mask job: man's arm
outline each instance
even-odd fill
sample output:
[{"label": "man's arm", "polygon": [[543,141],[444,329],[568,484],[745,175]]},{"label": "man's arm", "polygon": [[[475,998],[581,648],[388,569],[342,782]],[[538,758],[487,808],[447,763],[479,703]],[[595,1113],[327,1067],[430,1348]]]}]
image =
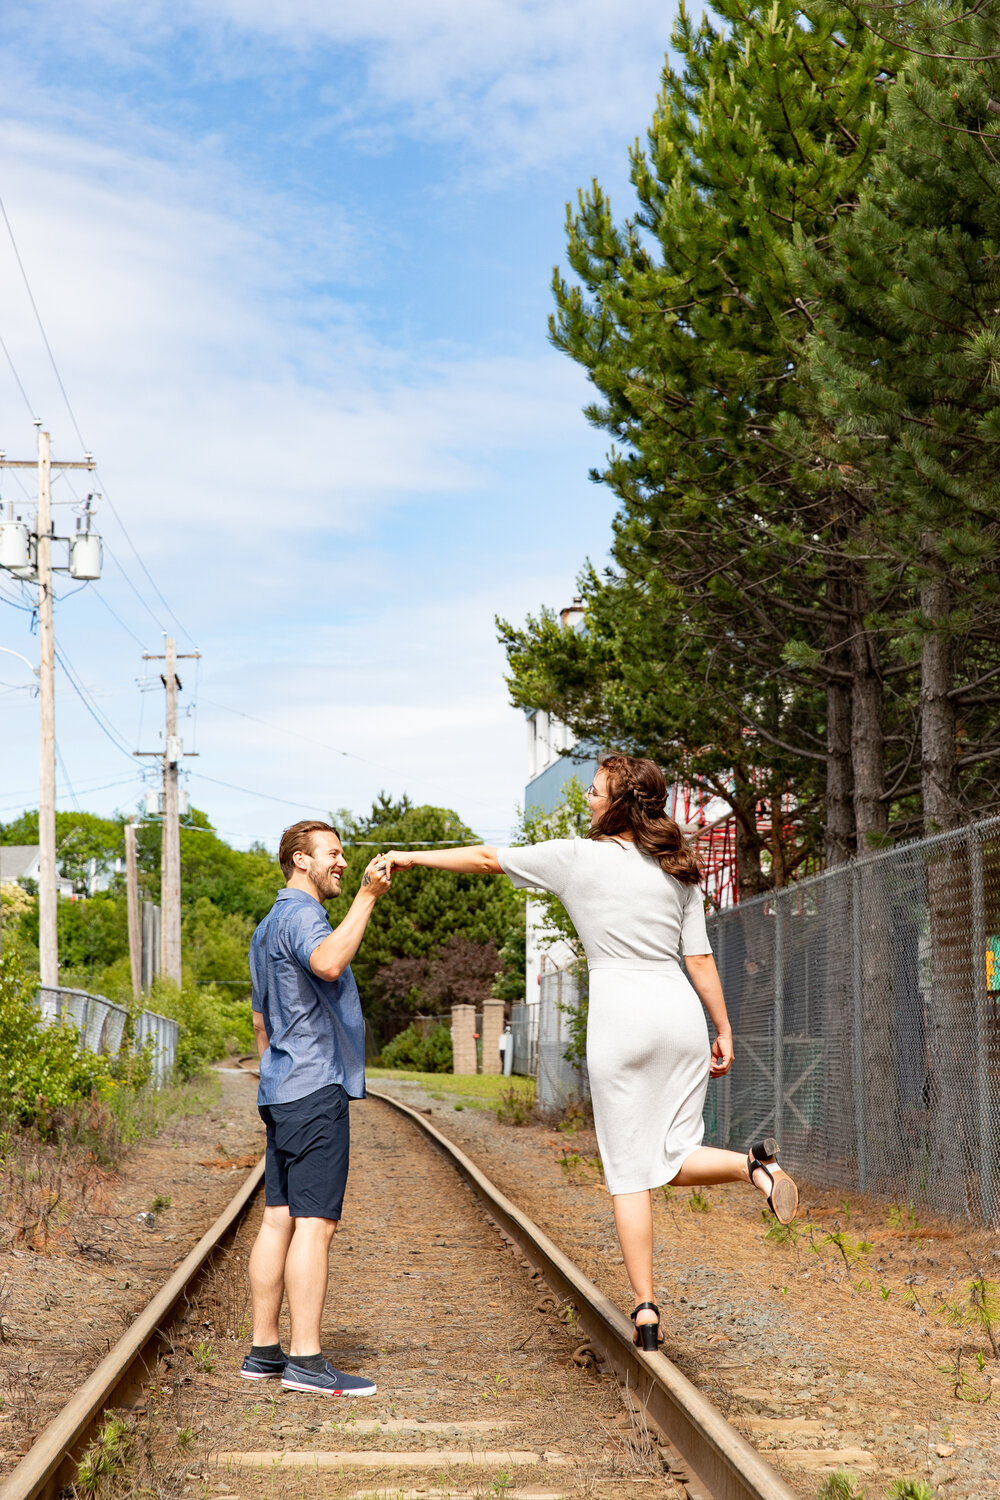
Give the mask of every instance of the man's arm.
[{"label": "man's arm", "polygon": [[390,874],[378,855],[366,868],[361,885],[344,919],[312,952],[309,960],[312,971],[319,977],[326,980],[337,980],[356,955],[377,899],[390,888]]},{"label": "man's arm", "polygon": [[261,1012],[254,1010],[252,1014],[253,1029],[259,1057],[261,1059],[269,1044],[263,1016]]}]

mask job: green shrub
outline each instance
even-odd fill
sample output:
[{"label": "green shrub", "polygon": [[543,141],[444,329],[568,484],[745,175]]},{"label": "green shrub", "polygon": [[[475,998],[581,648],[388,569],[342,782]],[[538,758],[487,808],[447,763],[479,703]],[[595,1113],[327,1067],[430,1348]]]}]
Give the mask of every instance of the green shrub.
[{"label": "green shrub", "polygon": [[120,1087],[135,1087],[131,1070],[126,1070],[123,1079],[115,1078],[116,1069],[112,1059],[93,1053],[81,1044],[75,1027],[67,1021],[44,1021],[35,1004],[32,991],[16,954],[6,950],[0,958],[0,1118],[47,1128],[52,1111],[69,1109],[96,1096],[109,1101]]},{"label": "green shrub", "polygon": [[453,1066],[453,1049],[450,1029],[440,1022],[428,1038],[422,1037],[415,1025],[411,1024],[383,1048],[381,1056],[381,1065],[387,1068],[404,1069],[429,1073],[451,1073]]},{"label": "green shrub", "polygon": [[199,986],[187,981],[181,988],[162,974],[156,976],[144,1003],[145,1008],[178,1021],[179,1031],[176,1070],[178,1078],[190,1079],[204,1067],[231,1052],[256,1052],[249,1000],[234,1000],[213,985]]}]

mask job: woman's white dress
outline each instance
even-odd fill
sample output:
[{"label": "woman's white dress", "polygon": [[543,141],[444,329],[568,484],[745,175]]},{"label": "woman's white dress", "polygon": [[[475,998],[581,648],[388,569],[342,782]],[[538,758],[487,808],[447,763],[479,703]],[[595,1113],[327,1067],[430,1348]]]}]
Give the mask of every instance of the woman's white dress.
[{"label": "woman's white dress", "polygon": [[586,952],[589,970],[587,1060],[596,1130],[608,1191],[615,1194],[654,1188],[672,1180],[689,1153],[703,1143],[703,1106],[709,1077],[710,1043],[704,1010],[680,963],[680,957],[710,953],[700,886],[683,884],[662,871],[657,861],[629,841],[564,839],[497,850],[500,866],[516,886],[552,892],[563,902]]}]

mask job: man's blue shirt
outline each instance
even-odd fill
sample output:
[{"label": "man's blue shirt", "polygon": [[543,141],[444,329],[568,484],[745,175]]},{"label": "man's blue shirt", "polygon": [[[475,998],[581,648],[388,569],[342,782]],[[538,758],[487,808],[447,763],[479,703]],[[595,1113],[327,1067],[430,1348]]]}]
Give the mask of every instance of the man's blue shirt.
[{"label": "man's blue shirt", "polygon": [[342,1085],[349,1097],[365,1098],[364,1057],[364,1024],[357,986],[349,965],[335,982],[323,980],[311,971],[309,960],[318,945],[331,933],[329,918],[321,903],[304,891],[289,887],[279,892],[274,906],[254,932],[249,951],[253,1009],[262,1014],[269,1044],[261,1060],[258,1105],[292,1102],[333,1083]]}]

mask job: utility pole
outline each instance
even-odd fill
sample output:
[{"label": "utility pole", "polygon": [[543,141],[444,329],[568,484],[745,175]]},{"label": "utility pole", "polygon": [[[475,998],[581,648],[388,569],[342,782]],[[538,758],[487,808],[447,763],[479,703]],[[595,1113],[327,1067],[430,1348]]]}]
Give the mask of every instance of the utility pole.
[{"label": "utility pole", "polygon": [[[201,657],[198,651],[179,658],[174,638],[166,638],[164,656],[145,654],[143,660],[164,660],[165,668],[162,678],[166,693],[166,709],[163,756],[163,808],[161,874],[161,970],[179,986],[182,981],[181,948],[181,882],[179,824],[180,804],[178,778],[179,763],[184,754],[182,741],[177,731],[177,695],[182,686],[177,675],[177,660]],[[135,752],[139,755],[159,754],[157,752]]]},{"label": "utility pole", "polygon": [[135,823],[131,819],[124,827],[126,863],[127,911],[129,951],[133,997],[138,1000],[142,993],[142,941],[139,905]]},{"label": "utility pole", "polygon": [[178,691],[176,642],[173,638],[165,640],[166,662],[165,680],[166,702],[165,746],[163,766],[164,812],[162,832],[161,880],[162,940],[161,969],[180,986],[182,978],[181,953],[181,888],[178,787],[178,763],[182,754],[181,743],[177,733],[177,695]]},{"label": "utility pole", "polygon": [[[37,468],[38,490],[34,562],[26,552],[24,567],[5,563],[16,576],[37,578],[39,633],[40,761],[39,806],[39,931],[40,983],[43,988],[58,987],[58,938],[56,868],[54,671],[55,659],[52,585],[53,581],[51,468],[92,470],[97,466],[89,453],[83,461],[52,461],[49,435],[38,422],[38,455],[35,461],[10,460],[0,453],[0,468]],[[17,527],[23,530],[27,545],[27,529],[19,523],[8,522],[12,540]],[[75,572],[72,560],[64,570],[79,576],[94,576]]]}]

